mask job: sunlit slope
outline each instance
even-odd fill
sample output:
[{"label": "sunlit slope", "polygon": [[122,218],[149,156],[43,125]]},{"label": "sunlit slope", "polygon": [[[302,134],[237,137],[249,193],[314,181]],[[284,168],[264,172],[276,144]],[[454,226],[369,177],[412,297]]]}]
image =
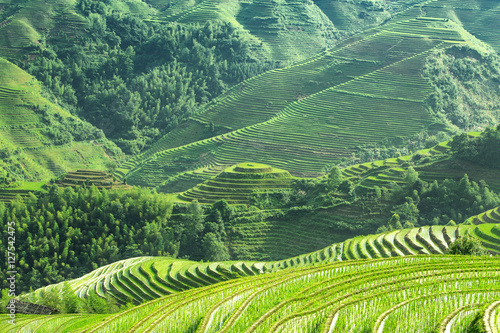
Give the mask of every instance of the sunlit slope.
[{"label": "sunlit slope", "polygon": [[[264,273],[266,263],[260,262],[244,261],[203,263],[166,257],[139,257],[119,261],[99,268],[77,279],[70,280],[69,284],[79,297],[87,297],[91,290],[104,297],[107,293],[122,305],[131,300],[137,304],[167,295],[181,292],[185,290],[206,286],[241,277],[255,275]],[[35,290],[36,293],[62,287],[62,283]]]},{"label": "sunlit slope", "polygon": [[[410,165],[417,171],[421,179],[430,183],[436,181],[441,182],[448,179],[460,180],[466,173],[470,179],[478,183],[483,180],[488,184],[489,188],[495,191],[500,190],[500,171],[498,168],[488,167],[472,162],[459,159],[452,154],[449,142],[443,142],[431,148],[420,150],[411,155],[402,156],[395,158],[353,165],[342,169],[343,176],[356,184],[356,192],[366,190],[373,190],[375,187],[384,188],[391,190],[393,183],[403,185],[405,176]],[[473,132],[468,135],[475,135]]]},{"label": "sunlit slope", "polygon": [[295,62],[306,58],[315,53],[319,52],[326,47],[331,46],[336,37],[336,29],[329,19],[312,1],[288,0],[284,2],[261,0],[244,1],[240,0],[199,0],[193,1],[175,0],[171,1],[161,0],[156,0],[149,2],[159,10],[156,20],[171,22],[204,24],[209,21],[222,21],[230,24],[249,40],[251,46],[256,53],[277,61],[288,61]]},{"label": "sunlit slope", "polygon": [[98,168],[104,168],[103,163],[109,159],[101,145],[84,141],[70,143],[63,145],[54,145],[48,133],[49,126],[44,119],[44,113],[49,113],[60,119],[67,118],[72,118],[75,126],[81,122],[59,107],[41,96],[39,83],[31,76],[10,62],[0,58],[0,148],[9,153],[1,159],[0,167],[14,176],[19,175],[26,180],[47,180],[71,168],[91,166]]},{"label": "sunlit slope", "polygon": [[[480,314],[482,329],[491,329],[498,321],[500,290],[497,282],[500,277],[500,258],[494,257],[445,256],[416,256],[400,258],[350,261],[281,271],[276,273],[233,280],[164,297],[141,305],[121,313],[107,316],[89,315],[84,318],[72,315],[51,317],[50,321],[44,316],[18,316],[16,326],[8,329],[13,332],[37,327],[38,332],[69,332],[69,325],[78,325],[80,330],[87,332],[271,332],[359,332],[431,332],[443,325],[451,329],[460,328],[462,324],[471,323],[480,309],[487,307],[487,311]],[[465,313],[456,320],[456,315],[463,309],[472,310]]]},{"label": "sunlit slope", "polygon": [[[478,226],[437,226],[398,230],[394,230],[381,234],[355,237],[340,243],[336,243],[317,251],[278,261],[259,262],[249,261],[204,263],[163,257],[141,257],[123,260],[99,268],[77,279],[67,281],[79,297],[86,297],[91,290],[102,296],[108,294],[123,304],[130,300],[139,303],[190,289],[214,284],[237,278],[296,268],[341,261],[364,259],[373,259],[419,255],[444,254],[451,243],[467,233],[479,239],[487,250],[493,253],[500,253],[500,225],[489,224]],[[38,289],[37,293],[63,287],[61,283]]]},{"label": "sunlit slope", "polygon": [[119,169],[119,174],[125,175],[130,183],[157,186],[181,172],[195,169],[203,166],[240,163],[246,160],[269,164],[290,171],[292,175],[309,176],[318,176],[325,165],[350,155],[359,145],[378,142],[388,138],[410,136],[428,127],[433,121],[423,102],[431,91],[420,73],[426,56],[435,48],[463,42],[460,32],[452,23],[441,20],[426,20],[414,19],[388,25],[346,42],[341,46],[322,53],[306,62],[284,69],[275,70],[246,81],[234,88],[232,92],[220,98],[208,111],[197,116],[197,120],[205,123],[212,122],[217,126],[234,130],[225,134],[175,148],[169,147],[168,143],[170,134],[149,151]]}]

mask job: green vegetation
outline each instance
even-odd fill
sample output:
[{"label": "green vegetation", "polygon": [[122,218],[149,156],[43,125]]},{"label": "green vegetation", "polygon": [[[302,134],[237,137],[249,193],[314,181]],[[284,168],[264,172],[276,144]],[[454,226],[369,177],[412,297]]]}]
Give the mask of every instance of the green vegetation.
[{"label": "green vegetation", "polygon": [[64,187],[72,187],[74,188],[85,185],[85,186],[89,187],[93,185],[100,189],[105,189],[109,190],[112,189],[127,188],[131,187],[115,180],[113,176],[103,171],[83,169],[79,169],[74,172],[70,172],[61,177],[56,183],[58,185]]},{"label": "green vegetation", "polygon": [[33,181],[48,180],[57,176],[70,169],[85,166],[99,168],[112,157],[119,157],[121,153],[117,147],[106,139],[101,131],[87,123],[80,120],[43,97],[43,90],[35,79],[10,62],[0,58],[0,187],[18,187],[21,181]]},{"label": "green vegetation", "polygon": [[[427,254],[484,255],[490,253],[500,253],[500,225],[490,225],[496,233],[490,233],[488,240],[475,231],[479,228],[472,226],[437,226],[398,230],[372,235],[355,237],[340,243],[336,243],[317,251],[286,259],[273,262],[196,262],[163,257],[140,257],[120,261],[99,268],[79,278],[62,283],[48,286],[35,291],[38,303],[51,306],[43,300],[46,293],[55,293],[69,287],[81,298],[87,297],[93,292],[102,297],[111,297],[118,303],[123,305],[132,301],[139,303],[186,290],[209,285],[235,278],[315,265],[347,260],[372,259]],[[490,244],[496,244],[497,250],[489,250]],[[35,297],[30,293],[29,297]]]},{"label": "green vegetation", "polygon": [[488,128],[478,136],[472,137],[461,135],[454,137],[450,144],[453,152],[457,157],[483,165],[483,166],[497,168],[500,161],[499,156],[500,150],[500,125],[495,128]]},{"label": "green vegetation", "polygon": [[[106,264],[122,259],[142,255],[156,255],[175,254],[178,248],[173,239],[173,231],[168,224],[172,208],[172,201],[164,195],[151,194],[149,190],[141,189],[108,191],[104,189],[100,191],[94,186],[89,188],[81,187],[75,189],[68,187],[63,190],[53,184],[48,192],[37,197],[30,193],[25,200],[19,197],[13,200],[7,208],[0,201],[0,218],[2,234],[7,238],[8,222],[15,221],[16,239],[21,240],[16,243],[17,265],[17,277],[19,292],[76,277]],[[3,283],[2,288],[6,287],[7,262],[1,265]],[[6,243],[0,245],[0,250],[5,252],[8,246]]]},{"label": "green vegetation", "polygon": [[479,126],[494,125],[498,122],[494,113],[500,106],[500,101],[498,97],[500,89],[496,83],[500,73],[500,59],[496,53],[484,51],[479,48],[473,48],[462,46],[454,46],[443,50],[436,50],[427,58],[423,72],[433,89],[433,93],[429,97],[428,102],[433,112],[446,123],[446,122],[461,129],[470,130]]},{"label": "green vegetation", "polygon": [[[15,325],[0,328],[2,332],[329,332],[495,332],[500,323],[500,258],[500,193],[499,56],[498,1],[485,0],[0,0],[0,231],[5,240],[15,232],[16,290],[23,300],[58,308],[61,314],[47,317],[18,315]],[[1,312],[8,301],[8,262],[0,263]],[[0,252],[12,251],[13,245],[3,242]]]},{"label": "green vegetation", "polygon": [[171,1],[151,1],[152,5],[161,10],[157,19],[170,22],[204,24],[209,20],[214,21],[218,20],[229,23],[243,36],[249,40],[251,47],[264,56],[283,62],[293,62],[307,58],[312,54],[316,53],[327,47],[331,46],[340,34],[332,23],[314,3],[295,0],[290,0],[285,3],[261,0],[246,1],[234,0],[216,0],[190,1],[175,0]]},{"label": "green vegetation", "polygon": [[277,190],[290,188],[292,180],[290,174],[286,171],[273,168],[267,165],[254,163],[241,163],[235,166],[229,167],[215,177],[179,195],[180,200],[192,201],[196,200],[201,203],[212,203],[224,199],[230,204],[242,204],[247,203],[250,195],[260,193],[272,192]]},{"label": "green vegetation", "polygon": [[[498,303],[492,303],[500,298],[500,292],[495,282],[499,277],[499,257],[441,256],[413,256],[411,257],[351,261],[293,269],[232,280],[163,297],[140,305],[117,314],[105,317],[97,315],[87,315],[84,323],[81,317],[71,315],[53,316],[51,321],[39,316],[20,316],[11,330],[25,330],[35,326],[42,332],[68,331],[68,325],[80,323],[80,328],[90,332],[137,331],[171,332],[193,330],[198,332],[215,331],[256,331],[289,332],[299,328],[305,331],[334,332],[346,332],[349,328],[358,331],[389,332],[430,332],[443,325],[450,328],[472,323],[477,312],[468,312],[457,321],[451,319],[466,305],[474,309],[488,306],[483,318],[487,328],[498,321]],[[54,321],[65,320],[64,324],[55,329]]]},{"label": "green vegetation", "polygon": [[463,236],[465,237],[460,237],[451,244],[450,243],[448,250],[445,252],[449,254],[464,255],[484,255],[488,253],[482,248],[479,240],[468,235]]},{"label": "green vegetation", "polygon": [[202,25],[190,25],[146,23],[141,19],[148,15],[139,9],[129,12],[115,8],[121,1],[109,2],[81,0],[77,6],[83,16],[84,28],[76,42],[73,34],[51,35],[42,43],[32,46],[25,58],[24,69],[33,75],[48,88],[54,100],[100,129],[126,153],[137,154],[188,117],[194,115],[198,109],[236,83],[275,66],[272,61],[259,61],[246,40],[242,38],[231,24],[218,22],[208,22]]},{"label": "green vegetation", "polygon": [[123,305],[132,302],[137,304],[167,295],[176,293],[229,280],[263,273],[265,263],[241,262],[212,262],[202,263],[163,257],[139,257],[120,261],[102,267],[76,279],[38,289],[34,294],[28,294],[26,299],[34,299],[36,303],[50,305],[44,299],[45,295],[53,293],[57,294],[59,290],[70,289],[80,298],[84,299],[93,293],[103,298],[110,297],[117,303]]},{"label": "green vegetation", "polygon": [[[446,22],[413,19],[388,24],[344,41],[337,46],[306,61],[284,69],[270,71],[241,83],[193,119],[206,124],[213,122],[216,128],[226,128],[232,132],[177,147],[168,146],[176,134],[176,130],[170,133],[155,146],[118,169],[118,174],[125,176],[130,184],[153,185],[168,190],[169,179],[174,179],[193,167],[239,163],[249,159],[261,163],[268,163],[300,176],[319,176],[326,165],[350,156],[360,145],[377,143],[389,138],[396,141],[430,128],[433,119],[425,107],[425,101],[432,92],[432,87],[422,78],[421,73],[425,60],[433,49],[464,42],[459,28]],[[181,130],[188,134],[195,130],[188,124]],[[175,161],[183,161],[184,169]],[[369,54],[362,50],[371,49]]]}]

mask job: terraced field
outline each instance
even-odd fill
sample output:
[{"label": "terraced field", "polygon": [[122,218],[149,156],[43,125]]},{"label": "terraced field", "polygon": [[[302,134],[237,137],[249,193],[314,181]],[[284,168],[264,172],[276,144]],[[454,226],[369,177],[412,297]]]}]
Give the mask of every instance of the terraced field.
[{"label": "terraced field", "polygon": [[500,24],[497,18],[500,12],[500,4],[494,0],[441,0],[437,1],[432,1],[422,6],[422,11],[426,16],[439,17],[446,17],[457,21],[468,31],[480,39],[488,43],[499,52],[500,48]]},{"label": "terraced field", "polygon": [[[500,175],[497,169],[485,167],[471,162],[454,158],[451,153],[449,142],[442,142],[431,148],[417,151],[410,155],[353,165],[342,169],[342,176],[355,182],[357,193],[366,189],[373,190],[375,187],[391,189],[391,183],[401,184],[404,183],[404,177],[407,172],[410,165],[413,165],[422,180],[429,182],[437,181],[441,182],[447,179],[460,180],[466,173],[471,180],[478,182],[484,180],[492,190],[497,191],[500,189]],[[469,132],[469,136],[476,136],[477,132]]]},{"label": "terraced field", "polygon": [[226,128],[233,131],[218,136],[177,147],[168,146],[169,136],[175,136],[175,130],[151,150],[123,165],[117,174],[128,179],[131,184],[156,186],[167,185],[170,178],[175,179],[183,172],[207,166],[234,164],[248,160],[269,164],[289,171],[295,176],[319,176],[326,164],[348,156],[360,145],[377,142],[390,137],[403,137],[418,133],[433,121],[423,104],[430,91],[420,72],[426,57],[432,49],[464,42],[460,28],[450,21],[438,20],[409,19],[387,25],[345,41],[340,45],[292,67],[270,71],[242,83],[220,98],[195,120],[202,123],[214,122],[217,127]]},{"label": "terraced field", "polygon": [[[71,0],[48,0],[46,1],[24,1],[10,17],[0,23],[0,57],[14,58],[22,54],[25,48],[34,42],[38,42],[41,38],[43,32],[50,32],[53,36],[62,33],[74,37],[83,30],[84,22],[84,18],[76,13],[74,7],[77,1]],[[17,2],[14,2],[10,5],[15,6]]]},{"label": "terraced field", "polygon": [[13,188],[0,188],[0,201],[5,202],[3,203],[8,203],[14,199],[18,196],[25,198],[29,196],[29,193],[33,193],[36,194],[40,192],[44,191],[44,183],[38,182],[25,182],[20,186]]},{"label": "terraced field", "polygon": [[493,224],[500,223],[500,207],[497,207],[467,219],[467,222],[469,222],[472,224],[486,224],[484,223]]},{"label": "terraced field", "polygon": [[179,195],[179,199],[186,201],[191,201],[196,200],[201,203],[213,203],[224,198],[229,204],[243,204],[247,203],[249,197],[252,192],[260,192],[271,191],[289,188],[291,184],[292,178],[286,170],[275,169],[268,165],[252,163],[242,163],[228,168],[213,178],[198,185]]},{"label": "terraced field", "polygon": [[55,183],[63,187],[73,187],[73,188],[84,185],[84,184],[88,186],[94,185],[100,189],[108,189],[127,188],[131,188],[131,187],[115,180],[111,175],[103,171],[98,170],[81,169],[65,174],[65,176]]},{"label": "terraced field", "polygon": [[67,170],[82,167],[90,167],[103,168],[104,163],[109,159],[102,146],[102,142],[74,142],[65,145],[53,146],[47,134],[47,126],[43,120],[41,113],[37,111],[42,108],[61,117],[72,117],[69,113],[41,96],[39,83],[31,76],[7,60],[0,58],[0,148],[18,151],[8,158],[4,158],[0,163],[0,167],[5,169],[9,173],[27,181],[48,180],[62,174]]},{"label": "terraced field", "polygon": [[[164,296],[237,278],[265,273],[265,263],[247,261],[243,262],[202,263],[186,260],[181,260],[164,257],[139,257],[120,261],[102,267],[77,279],[69,281],[70,285],[79,297],[87,297],[91,289],[101,296],[108,294],[124,305],[129,299],[137,304]],[[61,287],[62,283],[39,289],[35,293]]]},{"label": "terraced field", "polygon": [[[438,226],[399,230],[395,230],[381,234],[355,237],[340,243],[336,243],[317,251],[278,261],[257,262],[253,261],[203,263],[162,257],[141,257],[124,260],[102,267],[80,278],[68,282],[80,298],[87,296],[91,289],[102,296],[107,293],[124,305],[129,299],[138,304],[164,296],[195,288],[211,285],[235,278],[306,267],[334,262],[364,259],[376,259],[420,255],[442,255],[453,241],[467,233],[480,239],[485,248],[492,253],[500,254],[500,225],[490,224],[482,226]],[[54,288],[61,288],[61,283],[36,290],[36,293]]]},{"label": "terraced field", "polygon": [[42,316],[18,316],[16,324],[5,331],[68,332],[77,328],[81,332],[306,332],[432,332],[461,332],[466,325],[472,323],[481,308],[487,309],[479,315],[483,329],[495,330],[498,319],[500,288],[497,282],[500,277],[500,257],[442,256],[413,256],[406,257],[349,261],[280,271],[275,273],[236,279],[163,297],[114,315],[88,315],[84,317],[72,315]]}]

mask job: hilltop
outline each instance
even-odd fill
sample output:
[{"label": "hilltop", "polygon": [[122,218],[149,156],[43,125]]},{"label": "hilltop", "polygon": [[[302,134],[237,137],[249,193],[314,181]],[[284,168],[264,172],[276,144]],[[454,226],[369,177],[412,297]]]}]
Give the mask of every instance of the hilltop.
[{"label": "hilltop", "polygon": [[251,194],[256,193],[264,193],[267,191],[273,191],[290,188],[292,178],[287,171],[273,168],[269,165],[253,163],[240,163],[240,164],[227,168],[223,171],[213,178],[179,195],[180,200],[192,201],[196,200],[201,203],[212,203],[224,199],[230,204],[246,204]]}]

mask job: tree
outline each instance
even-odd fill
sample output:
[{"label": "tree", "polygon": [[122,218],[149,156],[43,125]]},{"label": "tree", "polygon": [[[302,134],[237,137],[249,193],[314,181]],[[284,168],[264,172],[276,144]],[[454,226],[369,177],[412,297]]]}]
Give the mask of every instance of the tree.
[{"label": "tree", "polygon": [[112,160],[108,161],[105,164],[107,171],[109,174],[113,175],[117,167],[117,163],[114,161],[110,161]]},{"label": "tree", "polygon": [[411,187],[416,183],[419,178],[418,172],[415,171],[413,167],[410,166],[408,169],[407,173],[405,175],[405,181],[408,186]]},{"label": "tree", "polygon": [[223,243],[217,239],[217,237],[214,233],[208,232],[204,237],[202,243],[202,247],[205,254],[204,259],[208,261],[225,261],[230,259],[227,247]]},{"label": "tree", "polygon": [[414,228],[414,224],[408,221],[406,221],[403,226],[404,229],[409,229]]},{"label": "tree", "polygon": [[401,223],[400,220],[400,216],[397,214],[393,214],[389,222],[389,226],[393,229],[401,229],[403,228]]},{"label": "tree", "polygon": [[464,237],[460,237],[450,244],[449,248],[446,252],[447,254],[464,255],[485,255],[489,253],[481,246],[481,242],[476,238],[466,234]]},{"label": "tree", "polygon": [[384,233],[390,230],[385,226],[384,225],[380,227],[377,230],[377,234],[382,233]]},{"label": "tree", "polygon": [[339,186],[342,182],[342,173],[339,167],[338,166],[334,166],[329,172],[327,181],[328,187],[331,191],[336,191]]}]

